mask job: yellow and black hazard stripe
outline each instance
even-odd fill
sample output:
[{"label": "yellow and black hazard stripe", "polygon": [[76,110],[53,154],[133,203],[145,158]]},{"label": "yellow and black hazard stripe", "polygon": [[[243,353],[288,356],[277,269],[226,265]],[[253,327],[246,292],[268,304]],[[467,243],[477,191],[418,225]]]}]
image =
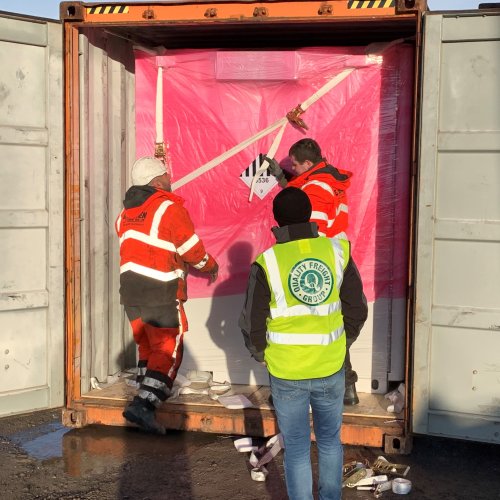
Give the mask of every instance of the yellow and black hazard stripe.
[{"label": "yellow and black hazard stripe", "polygon": [[348,0],[348,9],[356,9],[377,8],[394,8],[396,1],[394,0]]},{"label": "yellow and black hazard stripe", "polygon": [[125,14],[129,12],[129,7],[122,5],[103,5],[99,6],[87,7],[87,14]]}]

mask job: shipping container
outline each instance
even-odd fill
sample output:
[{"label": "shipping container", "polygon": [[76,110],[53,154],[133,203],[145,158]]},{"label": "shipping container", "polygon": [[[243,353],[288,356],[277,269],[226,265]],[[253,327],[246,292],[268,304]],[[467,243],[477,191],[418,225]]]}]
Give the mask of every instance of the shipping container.
[{"label": "shipping container", "polygon": [[[499,93],[500,13],[494,9],[458,12],[428,12],[425,1],[381,0],[373,2],[334,0],[327,2],[159,2],[150,4],[62,2],[61,24],[4,13],[0,18],[0,61],[7,70],[0,78],[0,147],[3,151],[1,225],[2,270],[0,354],[6,375],[0,382],[0,415],[64,405],[63,423],[76,427],[92,424],[126,425],[121,412],[135,390],[126,382],[136,362],[135,346],[119,298],[119,249],[114,227],[134,159],[145,154],[163,154],[173,174],[174,191],[184,197],[201,238],[222,263],[219,283],[213,289],[198,275],[189,276],[188,320],[183,374],[209,373],[216,382],[231,382],[231,393],[247,395],[254,407],[230,410],[205,394],[181,394],[164,404],[157,416],[168,428],[267,437],[278,432],[264,370],[247,355],[237,323],[250,261],[270,243],[271,199],[278,189],[268,176],[249,202],[249,185],[261,153],[268,153],[278,128],[254,138],[301,104],[309,105],[301,117],[309,127],[306,132],[286,122],[276,158],[284,158],[291,143],[305,134],[318,139],[331,163],[353,172],[349,211],[349,235],[369,300],[369,318],[351,353],[359,378],[360,405],[345,408],[342,433],[343,443],[382,447],[388,452],[409,452],[413,432],[499,443],[500,408],[500,103]],[[389,413],[386,393],[404,384],[405,406],[400,413]]]}]

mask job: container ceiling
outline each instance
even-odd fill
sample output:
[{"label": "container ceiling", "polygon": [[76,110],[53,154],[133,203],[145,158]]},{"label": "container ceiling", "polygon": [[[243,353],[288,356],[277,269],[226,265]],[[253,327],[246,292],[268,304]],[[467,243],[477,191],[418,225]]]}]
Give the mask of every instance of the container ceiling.
[{"label": "container ceiling", "polygon": [[415,18],[393,18],[383,20],[371,19],[351,21],[332,20],[309,22],[277,22],[270,21],[242,23],[219,22],[190,24],[186,23],[153,23],[146,25],[99,25],[109,32],[138,44],[151,47],[163,46],[169,48],[279,48],[284,47],[365,45],[375,42],[391,41],[396,39],[414,37],[416,28]]}]

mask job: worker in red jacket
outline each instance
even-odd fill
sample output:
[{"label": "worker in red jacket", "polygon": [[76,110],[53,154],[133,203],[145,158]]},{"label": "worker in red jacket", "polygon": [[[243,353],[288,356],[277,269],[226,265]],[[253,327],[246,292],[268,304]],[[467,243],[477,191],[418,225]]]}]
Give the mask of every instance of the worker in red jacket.
[{"label": "worker in red jacket", "polygon": [[124,411],[123,417],[149,432],[164,434],[166,429],[155,419],[155,411],[169,396],[181,362],[183,353],[183,336],[188,326],[183,304],[187,300],[186,287],[186,277],[189,266],[209,274],[210,282],[215,282],[218,274],[218,265],[212,256],[207,253],[202,242],[195,232],[193,224],[181,197],[171,193],[170,175],[161,161],[153,157],[144,157],[136,161],[131,169],[132,187],[126,192],[123,209],[116,221],[116,229],[120,242],[120,298],[132,327],[133,335],[139,351],[138,372],[140,385],[137,395]]},{"label": "worker in red jacket", "polygon": [[[337,236],[347,240],[346,232],[348,224],[348,205],[346,192],[350,185],[351,172],[339,169],[327,163],[321,153],[321,148],[315,140],[308,138],[304,138],[293,144],[289,151],[289,155],[295,176],[290,178],[286,177],[284,172],[277,161],[266,157],[270,164],[269,170],[276,178],[281,187],[298,187],[307,194],[312,205],[311,222],[316,222],[319,235],[331,238]],[[355,385],[358,378],[356,373],[351,366],[349,349],[359,333],[355,336],[347,336],[347,348],[345,362],[345,386],[344,405],[357,405],[359,401]]]}]

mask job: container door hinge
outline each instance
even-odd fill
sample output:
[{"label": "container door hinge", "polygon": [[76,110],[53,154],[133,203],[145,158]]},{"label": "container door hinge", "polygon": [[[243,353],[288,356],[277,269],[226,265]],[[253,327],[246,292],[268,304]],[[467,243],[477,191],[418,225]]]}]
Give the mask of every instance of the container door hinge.
[{"label": "container door hinge", "polygon": [[402,436],[398,436],[384,435],[384,454],[395,454],[406,455],[410,454],[412,450],[413,441],[411,435]]},{"label": "container door hinge", "polygon": [[147,9],[143,12],[142,16],[144,19],[151,20],[155,18],[155,14],[153,9]]},{"label": "container door hinge", "polygon": [[427,0],[396,0],[396,14],[404,14],[421,12],[425,12],[427,9]]},{"label": "container door hinge", "polygon": [[207,18],[213,18],[217,17],[217,9],[215,8],[209,8],[205,10],[204,16]]},{"label": "container door hinge", "polygon": [[85,18],[85,10],[81,3],[82,2],[61,2],[60,7],[59,16],[61,21],[83,21]]},{"label": "container door hinge", "polygon": [[62,422],[65,427],[77,428],[81,428],[87,426],[86,417],[86,411],[81,411],[66,409],[62,410]]},{"label": "container door hinge", "polygon": [[332,15],[333,13],[333,6],[328,4],[322,4],[318,10],[318,15]]},{"label": "container door hinge", "polygon": [[266,17],[268,16],[268,12],[267,8],[263,7],[256,7],[253,12],[253,16],[256,17]]}]

